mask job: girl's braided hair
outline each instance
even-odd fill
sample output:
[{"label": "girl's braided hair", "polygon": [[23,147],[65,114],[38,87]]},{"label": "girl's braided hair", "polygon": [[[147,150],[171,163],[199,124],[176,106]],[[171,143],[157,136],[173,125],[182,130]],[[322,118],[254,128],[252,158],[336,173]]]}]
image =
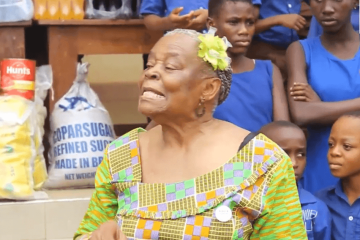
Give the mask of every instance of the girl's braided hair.
[{"label": "girl's braided hair", "polygon": [[[216,74],[221,81],[221,84],[219,96],[217,103],[217,105],[219,105],[225,101],[230,91],[231,84],[232,80],[232,70],[230,64],[223,70],[217,69],[219,70],[214,70],[212,66],[207,62],[205,62],[209,65],[207,70],[217,73]],[[200,45],[199,35],[201,35],[202,34],[194,30],[182,29],[175,29],[175,30],[168,32],[165,36],[169,35],[178,34],[183,34],[189,36],[199,43]]]}]

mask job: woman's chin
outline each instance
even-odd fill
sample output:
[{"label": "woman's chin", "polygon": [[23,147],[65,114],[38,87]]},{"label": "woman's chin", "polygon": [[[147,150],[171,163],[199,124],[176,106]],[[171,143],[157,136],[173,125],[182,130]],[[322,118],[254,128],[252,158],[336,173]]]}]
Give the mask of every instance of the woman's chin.
[{"label": "woman's chin", "polygon": [[153,116],[163,112],[159,109],[160,108],[148,103],[139,103],[138,107],[138,111],[142,114],[150,118],[154,117]]}]

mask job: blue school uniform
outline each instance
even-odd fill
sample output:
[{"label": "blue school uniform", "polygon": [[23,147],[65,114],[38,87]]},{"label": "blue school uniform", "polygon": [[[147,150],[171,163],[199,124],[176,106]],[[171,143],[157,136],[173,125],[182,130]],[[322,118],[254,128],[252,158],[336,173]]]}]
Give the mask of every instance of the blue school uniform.
[{"label": "blue school uniform", "polygon": [[336,185],[320,191],[316,195],[318,198],[325,202],[332,216],[332,240],[360,240],[360,197],[350,206],[348,202],[348,199],[343,190],[341,184],[341,179]]},{"label": "blue school uniform", "polygon": [[331,240],[331,216],[329,210],[324,202],[318,199],[313,195],[309,192],[304,189],[299,185],[298,186],[299,197],[303,215],[303,219],[308,238],[310,240]]},{"label": "blue school uniform", "polygon": [[178,7],[182,7],[184,8],[180,15],[184,15],[190,13],[188,12],[200,9],[207,9],[208,7],[208,0],[198,0],[194,1],[188,0],[143,0],[141,5],[140,12],[141,15],[149,14],[153,14],[162,17],[168,16],[171,12],[173,10]]},{"label": "blue school uniform", "polygon": [[253,132],[259,131],[261,127],[273,121],[273,98],[272,96],[273,82],[272,78],[273,74],[273,66],[270,60],[256,60],[254,70],[242,73],[233,74],[233,78],[229,95],[223,103],[217,107],[214,113],[214,117],[218,119],[230,122],[238,126]]},{"label": "blue school uniform", "polygon": [[[308,38],[316,37],[321,35],[323,31],[323,30],[321,26],[318,22],[314,16],[313,15],[311,22],[308,34]],[[351,22],[353,27],[355,31],[359,32],[359,5],[357,8],[352,10],[351,18]]]},{"label": "blue school uniform", "polygon": [[[301,9],[301,0],[261,0],[261,5],[259,13],[259,19],[264,19],[278,15],[285,14],[299,14]],[[298,35],[296,31],[282,26],[274,26],[274,27],[255,36],[255,39],[274,45],[281,47],[286,48],[293,42],[299,40]]]},{"label": "blue school uniform", "polygon": [[[143,0],[141,5],[140,12],[141,15],[149,14],[153,14],[162,17],[168,16],[171,12],[174,9],[178,7],[183,7],[184,8],[180,15],[184,15],[190,13],[188,12],[200,9],[208,9],[208,0],[153,0]],[[253,5],[257,5],[261,4],[261,0],[253,0]]]},{"label": "blue school uniform", "polygon": [[[360,51],[357,52],[354,58],[347,60],[341,60],[326,50],[321,43],[320,37],[316,37],[300,41],[304,51],[307,70],[307,76],[308,82],[323,102],[330,102],[343,101],[358,98],[360,97]],[[314,193],[329,186],[336,184],[337,180],[331,173],[327,162],[328,142],[331,129],[331,125],[327,126],[318,126],[308,127],[309,137],[307,143],[307,165],[304,173],[303,182],[304,188],[312,193]]]}]

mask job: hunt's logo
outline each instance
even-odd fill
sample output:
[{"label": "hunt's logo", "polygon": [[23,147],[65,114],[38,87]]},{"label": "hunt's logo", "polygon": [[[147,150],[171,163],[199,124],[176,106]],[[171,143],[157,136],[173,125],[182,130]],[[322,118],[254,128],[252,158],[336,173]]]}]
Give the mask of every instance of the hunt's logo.
[{"label": "hunt's logo", "polygon": [[20,62],[16,62],[11,65],[12,66],[7,66],[6,69],[6,73],[10,75],[10,74],[17,78],[21,79],[26,75],[31,75],[31,71],[30,70],[24,63]]}]

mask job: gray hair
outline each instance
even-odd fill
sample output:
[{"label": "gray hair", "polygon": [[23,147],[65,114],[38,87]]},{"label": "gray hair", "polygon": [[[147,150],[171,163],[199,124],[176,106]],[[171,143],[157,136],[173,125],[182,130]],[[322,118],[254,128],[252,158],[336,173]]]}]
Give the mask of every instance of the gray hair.
[{"label": "gray hair", "polygon": [[[209,66],[209,70],[213,72],[215,72],[218,77],[221,81],[221,84],[219,96],[217,103],[217,105],[219,105],[224,102],[229,94],[232,80],[232,70],[230,65],[224,70],[213,70],[212,66],[208,63],[207,63]],[[174,30],[169,32],[165,34],[165,36],[177,34],[183,34],[189,36],[196,41],[200,43],[199,37],[200,33],[194,30],[182,29],[176,29]],[[210,69],[211,66],[211,70]]]}]

